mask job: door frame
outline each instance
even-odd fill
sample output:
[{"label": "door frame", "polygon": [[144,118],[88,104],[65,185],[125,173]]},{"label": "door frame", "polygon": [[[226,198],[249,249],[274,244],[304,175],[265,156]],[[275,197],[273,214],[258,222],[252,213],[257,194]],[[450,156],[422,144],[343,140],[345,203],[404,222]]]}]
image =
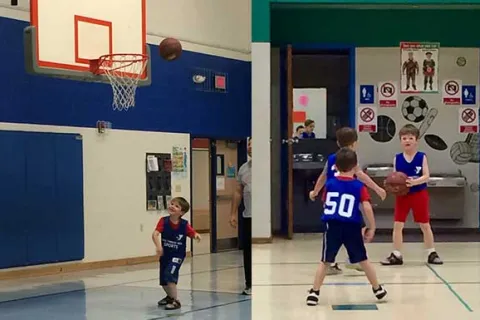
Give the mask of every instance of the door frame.
[{"label": "door frame", "polygon": [[[217,195],[216,184],[216,178],[217,158],[216,145],[218,140],[228,140],[237,142],[237,172],[241,164],[245,163],[247,159],[247,138],[232,138],[214,137],[216,138],[201,136],[191,136],[191,146],[193,143],[193,139],[197,138],[200,139],[208,139],[209,145],[209,149],[208,149],[210,160],[209,166],[210,170],[210,239],[210,253],[218,253],[217,242],[217,212],[216,199]],[[242,238],[241,238],[243,227],[243,222],[241,218],[241,209],[243,205],[243,200],[239,208],[238,226],[238,238],[241,250]],[[193,177],[191,177],[190,182],[191,213],[191,220],[193,225]],[[193,161],[190,161],[191,174],[193,175]],[[193,148],[190,148],[190,159],[193,159]],[[191,239],[192,256],[194,254],[193,249],[193,239]]]},{"label": "door frame", "polygon": [[[292,61],[288,59],[288,48],[291,47],[292,59],[296,50],[300,50],[304,52],[327,51],[344,51],[348,53],[349,59],[349,125],[356,128],[356,64],[356,46],[352,44],[309,43],[293,43],[291,44],[285,44],[280,46],[280,95],[281,125],[282,139],[291,139],[291,134],[285,138],[285,132],[289,132],[292,126],[290,118],[293,111],[293,84],[288,76],[289,68],[288,64],[292,68]],[[293,183],[292,179],[293,175],[292,161],[289,150],[292,147],[287,144],[282,144],[281,157],[280,159],[281,163],[282,198],[287,200],[281,208],[281,232],[291,240],[293,231],[293,206],[292,191]]]},{"label": "door frame", "polygon": [[[220,138],[210,139],[210,190],[211,229],[211,253],[218,253],[217,238],[217,207],[216,200],[217,196],[216,181],[217,157],[217,141],[223,141],[228,140],[237,142],[237,174],[239,168],[247,159],[247,139],[245,138],[237,139],[239,138],[225,138]],[[238,216],[237,218],[238,224],[237,228],[238,232],[237,236],[239,245],[238,249],[242,249],[243,220],[242,219],[243,197],[238,212]]]}]

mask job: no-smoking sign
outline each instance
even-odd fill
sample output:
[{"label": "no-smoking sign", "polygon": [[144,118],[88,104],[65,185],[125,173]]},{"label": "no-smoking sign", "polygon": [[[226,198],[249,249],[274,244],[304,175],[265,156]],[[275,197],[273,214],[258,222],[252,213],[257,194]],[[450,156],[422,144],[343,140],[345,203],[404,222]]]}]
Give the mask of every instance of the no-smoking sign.
[{"label": "no-smoking sign", "polygon": [[442,97],[443,103],[446,105],[460,105],[461,103],[462,94],[461,92],[462,84],[461,80],[444,80],[443,82]]},{"label": "no-smoking sign", "polygon": [[459,108],[459,132],[462,133],[477,133],[479,129],[478,122],[478,108],[472,108],[468,107],[470,108]]},{"label": "no-smoking sign", "polygon": [[377,132],[377,118],[378,114],[377,111],[377,107],[371,106],[363,106],[358,109],[357,115],[358,131],[359,132]]},{"label": "no-smoking sign", "polygon": [[380,82],[378,83],[379,105],[381,107],[396,107],[397,105],[398,86],[398,82],[394,81],[389,81],[385,82]]}]

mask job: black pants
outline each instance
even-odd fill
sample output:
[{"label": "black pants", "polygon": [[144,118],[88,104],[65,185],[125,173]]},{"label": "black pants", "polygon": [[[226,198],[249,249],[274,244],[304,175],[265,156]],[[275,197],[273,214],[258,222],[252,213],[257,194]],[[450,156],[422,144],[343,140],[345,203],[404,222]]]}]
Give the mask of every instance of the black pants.
[{"label": "black pants", "polygon": [[245,284],[247,288],[251,288],[252,282],[252,218],[242,218],[243,220],[242,242],[243,252],[243,258],[245,277]]}]

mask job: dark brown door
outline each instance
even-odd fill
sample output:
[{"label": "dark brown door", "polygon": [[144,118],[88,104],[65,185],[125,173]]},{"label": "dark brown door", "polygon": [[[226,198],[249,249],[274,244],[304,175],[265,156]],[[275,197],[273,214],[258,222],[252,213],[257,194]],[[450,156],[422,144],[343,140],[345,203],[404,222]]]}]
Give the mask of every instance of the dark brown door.
[{"label": "dark brown door", "polygon": [[[293,135],[293,88],[292,65],[292,47],[290,44],[287,48],[286,62],[287,70],[287,97],[288,119],[288,139],[290,140]],[[288,206],[288,239],[293,239],[293,150],[292,143],[288,143],[288,194],[287,198]]]}]

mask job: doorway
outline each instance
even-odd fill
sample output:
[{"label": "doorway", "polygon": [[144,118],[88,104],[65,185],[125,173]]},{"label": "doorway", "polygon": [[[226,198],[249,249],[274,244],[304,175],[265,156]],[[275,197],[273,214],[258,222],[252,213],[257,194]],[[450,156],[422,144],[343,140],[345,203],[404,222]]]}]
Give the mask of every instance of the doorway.
[{"label": "doorway", "polygon": [[239,246],[238,228],[235,228],[230,225],[230,219],[233,199],[233,195],[236,189],[237,183],[238,159],[238,143],[235,141],[221,140],[217,140],[215,149],[216,163],[215,181],[216,187],[215,215],[216,231],[216,251],[238,250]]},{"label": "doorway", "polygon": [[[303,153],[301,149],[305,147],[306,154],[312,147],[316,149],[326,146],[324,150],[318,150],[318,153],[332,153],[331,145],[336,143],[335,133],[338,128],[345,126],[355,126],[355,52],[353,47],[337,48],[313,48],[298,46],[288,46],[286,50],[282,50],[280,58],[281,78],[281,108],[284,120],[281,124],[282,140],[291,139],[296,121],[294,110],[299,108],[294,100],[294,89],[304,89],[311,88],[321,90],[326,94],[326,107],[321,115],[324,128],[316,128],[322,134],[313,141],[302,141],[302,143],[283,143],[281,155],[282,181],[288,182],[282,190],[283,199],[288,199],[282,206],[282,233],[292,238],[294,232],[317,232],[321,230],[320,220],[311,218],[319,216],[318,206],[308,200],[308,190],[312,188],[323,167],[319,166],[316,170],[304,169],[297,165],[294,166],[294,154]],[[317,146],[309,146],[313,143]],[[306,119],[310,118],[307,113]]]},{"label": "doorway", "polygon": [[211,241],[211,216],[210,193],[210,186],[211,182],[210,175],[210,144],[209,139],[202,139],[196,138],[192,140],[192,227],[202,236],[202,240],[199,244],[195,241],[192,242],[193,247],[193,251],[195,255],[210,253]]},{"label": "doorway", "polygon": [[[246,162],[246,140],[219,140],[204,138],[192,138],[192,227],[203,236],[200,243],[192,242],[194,255],[206,254],[239,249],[239,236],[242,225],[240,218],[238,228],[231,227],[230,223],[233,195],[237,185],[238,164]],[[239,215],[242,211],[242,206],[239,207]]]}]

